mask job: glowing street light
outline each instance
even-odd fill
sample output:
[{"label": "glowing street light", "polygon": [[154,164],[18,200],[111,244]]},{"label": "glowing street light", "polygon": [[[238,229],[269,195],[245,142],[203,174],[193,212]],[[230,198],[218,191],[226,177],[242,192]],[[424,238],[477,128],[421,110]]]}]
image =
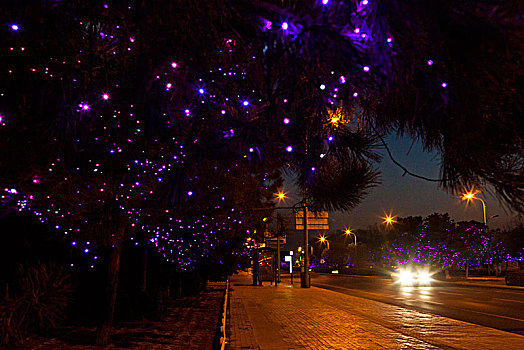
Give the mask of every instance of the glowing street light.
[{"label": "glowing street light", "polygon": [[324,243],[328,244],[327,245],[327,248],[330,249],[329,246],[329,242],[324,235],[323,235],[319,237],[319,240],[321,244]]},{"label": "glowing street light", "polygon": [[330,122],[335,125],[339,125],[338,124],[340,120],[340,117],[334,116],[332,118],[331,116]]},{"label": "glowing street light", "polygon": [[355,233],[350,230],[352,229],[348,228],[345,231],[345,235],[347,236],[354,235],[354,244],[356,247],[357,243],[357,238]]},{"label": "glowing street light", "polygon": [[462,194],[461,200],[466,200],[467,202],[468,203],[476,199],[480,201],[482,201],[481,202],[483,206],[483,215],[484,225],[487,226],[486,213],[486,207],[485,203],[480,197],[476,197],[476,194],[480,192],[480,191],[477,190],[477,191],[470,190],[465,193]]},{"label": "glowing street light", "polygon": [[346,124],[348,121],[346,116],[341,108],[337,108],[337,109],[328,111],[328,122],[331,123],[332,127],[336,128],[343,124]]},{"label": "glowing street light", "polygon": [[385,223],[387,227],[388,226],[392,225],[397,222],[393,219],[397,216],[394,216],[390,214],[386,214],[386,216],[382,218],[384,219],[383,223]]},{"label": "glowing street light", "polygon": [[288,193],[281,191],[276,194],[275,193],[277,200],[278,198],[279,202],[286,199],[287,198],[286,194]]}]

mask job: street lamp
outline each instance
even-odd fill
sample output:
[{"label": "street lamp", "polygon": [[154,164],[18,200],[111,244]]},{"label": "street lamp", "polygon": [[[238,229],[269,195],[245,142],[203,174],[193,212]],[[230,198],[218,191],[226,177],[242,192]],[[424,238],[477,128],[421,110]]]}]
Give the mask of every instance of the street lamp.
[{"label": "street lamp", "polygon": [[[276,280],[275,284],[276,286],[278,282],[279,284],[281,279],[280,262],[280,248],[281,250],[280,243],[280,239],[281,237],[277,234],[277,254],[276,275]],[[283,191],[279,191],[276,195],[277,198],[279,202],[286,199],[286,193]],[[277,215],[277,219],[278,221],[278,217]]]},{"label": "street lamp", "polygon": [[330,249],[329,246],[329,241],[325,238],[326,237],[322,235],[322,236],[319,237],[319,241],[322,243],[320,244],[325,243],[327,244],[328,251]]},{"label": "street lamp", "polygon": [[[480,197],[476,197],[476,194],[480,192],[479,190],[475,191],[471,190],[464,193],[463,192],[461,199],[467,201],[467,203],[475,199],[480,200],[483,206],[483,216],[484,224],[487,228],[486,210],[486,206],[485,203]],[[469,274],[469,266],[468,259],[466,259],[466,278],[468,278]]]},{"label": "street lamp", "polygon": [[486,211],[486,207],[485,203],[480,197],[476,197],[476,194],[480,192],[480,191],[476,190],[478,191],[473,192],[473,190],[471,190],[464,193],[463,193],[461,198],[462,200],[466,200],[467,202],[468,203],[475,199],[480,200],[483,206],[483,215],[484,225],[487,226]]},{"label": "street lamp", "polygon": [[396,217],[390,214],[386,214],[386,216],[382,218],[385,220],[382,222],[386,224],[386,226],[392,226],[395,222],[396,224],[396,220],[393,219]]},{"label": "street lamp", "polygon": [[[296,211],[301,208],[303,212],[303,233],[304,249],[302,249],[303,255],[303,264],[301,268],[301,283],[302,288],[310,288],[309,263],[308,223],[308,201],[306,197],[301,201],[292,206],[281,206],[270,208],[254,208],[254,210],[265,210],[263,211],[272,210],[270,211],[277,210],[292,209]],[[280,192],[275,194],[275,197],[280,200],[287,198],[285,192]],[[281,240],[277,240],[277,247],[280,241]],[[298,206],[298,204],[302,204],[302,206]]]},{"label": "street lamp", "polygon": [[286,194],[288,193],[281,191],[275,194],[279,202],[286,199],[287,198]]},{"label": "street lamp", "polygon": [[355,233],[350,230],[350,228],[347,228],[345,231],[345,235],[348,236],[350,236],[352,233],[354,236],[354,244],[356,247],[357,243],[357,237]]}]

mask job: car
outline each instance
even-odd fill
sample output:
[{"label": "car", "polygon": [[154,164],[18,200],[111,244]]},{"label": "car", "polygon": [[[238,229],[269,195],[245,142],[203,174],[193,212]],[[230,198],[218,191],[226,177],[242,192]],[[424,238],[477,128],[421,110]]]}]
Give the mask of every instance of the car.
[{"label": "car", "polygon": [[395,282],[403,286],[430,286],[433,280],[432,277],[433,273],[427,268],[418,268],[414,269],[410,267],[402,267],[404,268],[399,268],[391,274]]}]

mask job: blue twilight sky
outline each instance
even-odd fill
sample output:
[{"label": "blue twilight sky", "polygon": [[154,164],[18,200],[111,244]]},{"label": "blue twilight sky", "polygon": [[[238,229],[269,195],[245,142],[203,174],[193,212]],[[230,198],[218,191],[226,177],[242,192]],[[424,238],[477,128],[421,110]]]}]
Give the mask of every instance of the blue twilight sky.
[{"label": "blue twilight sky", "polygon": [[[482,203],[477,200],[468,205],[457,196],[453,196],[438,187],[437,183],[415,178],[409,175],[402,176],[404,172],[390,160],[385,150],[379,150],[383,157],[381,162],[377,166],[381,173],[381,184],[371,190],[366,198],[355,208],[349,212],[340,212],[330,213],[330,230],[348,227],[352,229],[366,228],[382,221],[381,217],[386,213],[402,217],[413,216],[420,216],[425,217],[433,213],[447,213],[456,221],[476,220],[482,222],[483,220]],[[412,139],[404,137],[390,136],[386,141],[392,152],[394,158],[413,173],[432,178],[439,178],[439,157],[435,154],[430,154],[423,151],[421,144],[417,142],[412,145]],[[508,225],[516,218],[516,214],[506,211],[495,198],[483,192],[477,195],[486,202],[487,217],[497,214],[500,216],[487,221],[491,228],[503,228]],[[288,203],[298,201],[297,196],[290,193]],[[317,235],[317,232],[313,231],[313,235]]]}]

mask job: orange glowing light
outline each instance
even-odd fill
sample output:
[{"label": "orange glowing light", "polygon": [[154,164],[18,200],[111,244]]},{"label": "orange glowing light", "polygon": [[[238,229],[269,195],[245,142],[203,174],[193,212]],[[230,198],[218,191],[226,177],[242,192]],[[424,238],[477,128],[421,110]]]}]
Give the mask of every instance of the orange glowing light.
[{"label": "orange glowing light", "polygon": [[357,244],[357,237],[355,233],[351,231],[351,230],[348,226],[345,230],[346,237],[347,236],[354,235],[354,243],[356,247]]},{"label": "orange glowing light", "polygon": [[386,214],[386,216],[382,218],[384,219],[383,223],[385,223],[387,225],[391,225],[397,222],[393,219],[397,216],[394,216],[390,214]]},{"label": "orange glowing light", "polygon": [[325,244],[327,245],[327,249],[330,249],[330,243],[323,234],[322,236],[319,236],[318,239],[320,243],[321,244]]},{"label": "orange glowing light", "polygon": [[280,193],[279,191],[276,195],[277,199],[280,201],[285,199],[286,198],[287,198],[286,194],[288,193],[282,191]]},{"label": "orange glowing light", "polygon": [[476,197],[476,194],[480,192],[479,191],[475,191],[471,190],[464,193],[463,193],[461,198],[462,200],[466,200],[468,203],[474,199],[478,199],[478,197]]},{"label": "orange glowing light", "polygon": [[481,202],[483,207],[483,217],[484,225],[487,225],[486,210],[486,205],[483,199],[479,197],[476,197],[476,194],[481,192],[477,190],[477,191],[470,190],[465,193],[463,193],[461,199],[467,201],[467,204],[474,200],[477,200]]},{"label": "orange glowing light", "polygon": [[341,124],[346,124],[348,120],[346,115],[342,108],[336,108],[338,109],[328,111],[328,117],[327,121],[331,123],[333,127],[337,127]]}]

